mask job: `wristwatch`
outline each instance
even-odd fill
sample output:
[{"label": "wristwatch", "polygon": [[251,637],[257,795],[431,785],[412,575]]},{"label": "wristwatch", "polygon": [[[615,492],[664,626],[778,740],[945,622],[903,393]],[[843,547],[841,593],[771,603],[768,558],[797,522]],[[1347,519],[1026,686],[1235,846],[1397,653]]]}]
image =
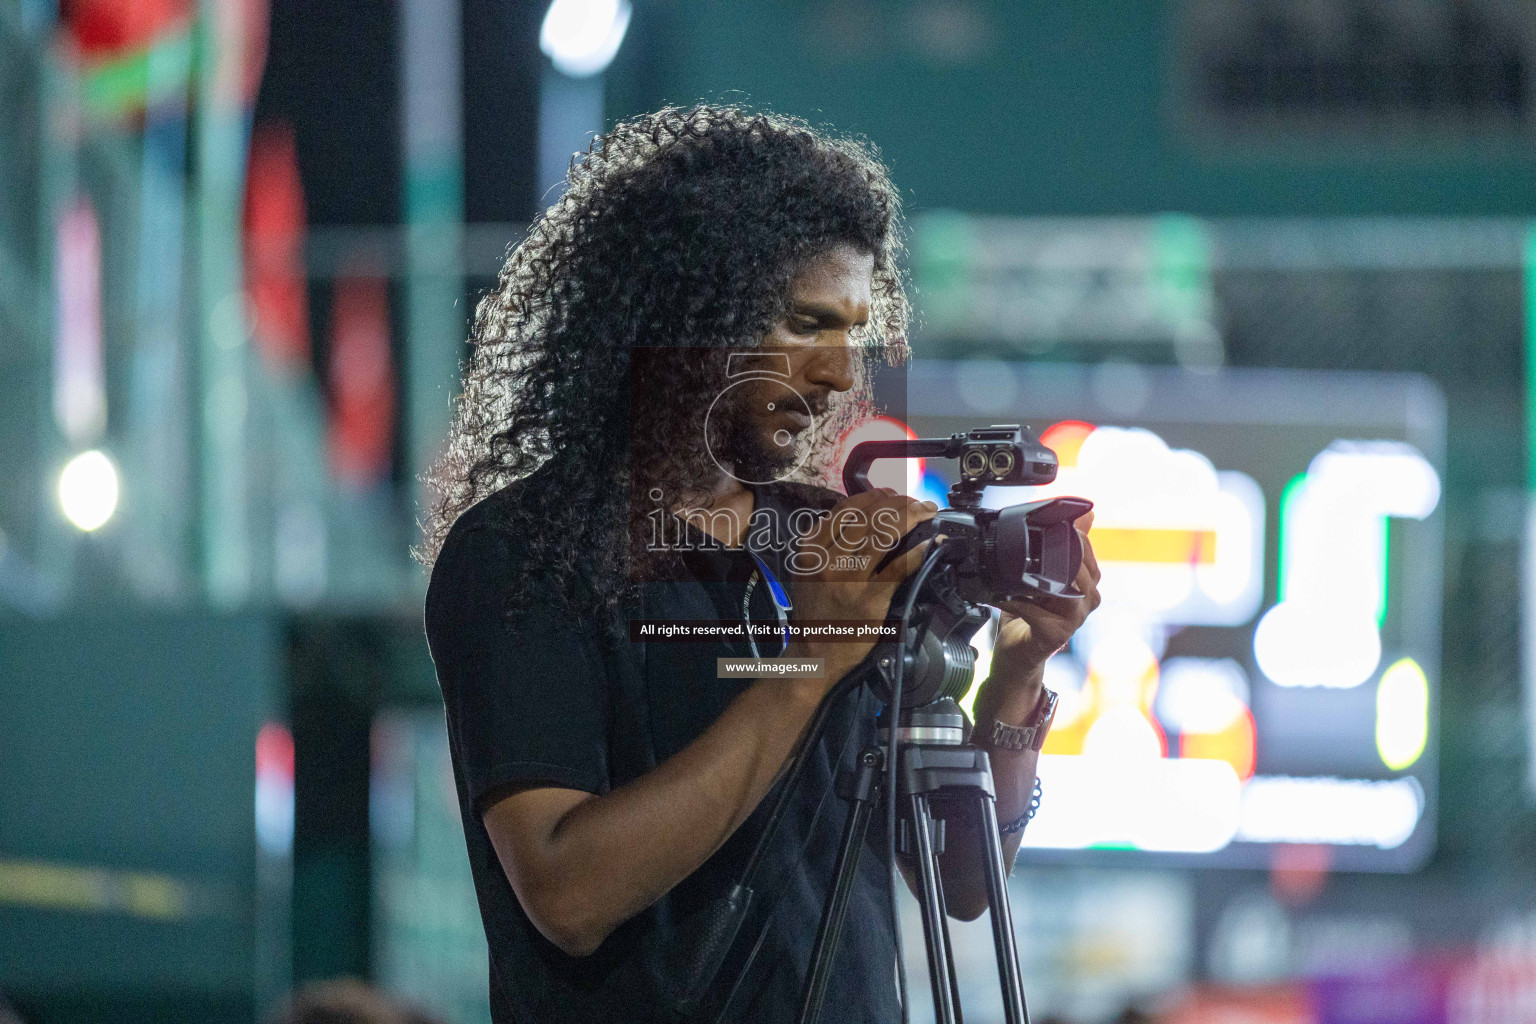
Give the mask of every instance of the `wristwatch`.
[{"label": "wristwatch", "polygon": [[1045,741],[1058,703],[1058,693],[1043,687],[1041,698],[1025,724],[1021,726],[1008,725],[1000,721],[994,721],[990,738],[990,746],[1003,749],[1040,751]]}]

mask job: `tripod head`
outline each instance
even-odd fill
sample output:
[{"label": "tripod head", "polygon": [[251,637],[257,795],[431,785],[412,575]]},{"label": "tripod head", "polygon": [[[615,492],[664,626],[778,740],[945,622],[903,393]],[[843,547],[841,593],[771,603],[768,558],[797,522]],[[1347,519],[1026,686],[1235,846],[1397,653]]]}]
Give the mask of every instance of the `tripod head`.
[{"label": "tripod head", "polygon": [[[960,705],[952,698],[946,696],[921,707],[902,709],[897,719],[896,743],[900,744],[961,745],[966,742],[966,719]],[[887,746],[890,741],[890,709],[888,705],[876,718],[876,736],[879,743]]]},{"label": "tripod head", "polygon": [[[964,600],[954,589],[952,576],[935,572],[919,597],[912,616],[896,642],[880,645],[873,653],[866,682],[877,699],[886,704],[891,703],[898,669],[897,658],[901,659],[901,705],[904,710],[919,708],[941,700],[958,701],[968,692],[974,679],[976,652],[970,641],[990,619],[990,609]],[[892,607],[899,607],[905,595],[899,590]]]}]

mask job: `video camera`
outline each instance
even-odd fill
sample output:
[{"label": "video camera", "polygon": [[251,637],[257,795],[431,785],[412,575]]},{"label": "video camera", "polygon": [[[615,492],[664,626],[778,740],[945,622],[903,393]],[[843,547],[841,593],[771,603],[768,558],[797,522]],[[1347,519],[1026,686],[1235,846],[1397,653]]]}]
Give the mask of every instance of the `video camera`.
[{"label": "video camera", "polygon": [[971,687],[976,656],[969,642],[992,614],[982,605],[1046,598],[1074,600],[1085,596],[1074,586],[1083,557],[1082,541],[1073,523],[1092,508],[1090,500],[1064,496],[991,510],[980,507],[981,494],[986,486],[1039,486],[1056,479],[1058,458],[1023,425],[993,425],[944,438],[863,442],[852,450],[843,471],[844,486],[849,495],[869,490],[868,470],[876,460],[890,458],[945,458],[959,461],[959,480],[948,490],[949,507],[909,532],[884,559],[880,566],[927,539],[942,538],[927,566],[897,589],[892,609],[912,604],[903,638],[877,647],[873,654],[875,693],[889,703],[897,658],[903,658],[901,707],[920,707],[948,697],[959,700]]}]

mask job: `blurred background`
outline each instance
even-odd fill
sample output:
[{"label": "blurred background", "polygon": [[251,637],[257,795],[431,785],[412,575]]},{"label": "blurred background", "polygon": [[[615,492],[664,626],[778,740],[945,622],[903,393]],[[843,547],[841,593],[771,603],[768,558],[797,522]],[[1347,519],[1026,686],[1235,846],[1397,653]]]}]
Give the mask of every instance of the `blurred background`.
[{"label": "blurred background", "polygon": [[[1094,497],[1107,605],[1050,671],[1064,703],[1040,769],[1047,793],[1011,883],[1031,1011],[1050,1021],[1463,1022],[1536,1020],[1536,592],[1529,592],[1536,269],[1536,6],[1525,0],[1019,0],[827,0],[777,4],[662,0],[0,0],[0,992],[25,1022],[258,1021],[304,982],[356,977],[451,1024],[486,1022],[486,964],[420,613],[426,578],[410,559],[425,467],[444,438],[471,307],[592,133],[628,114],[703,99],[752,103],[865,135],[880,147],[908,201],[917,356],[876,435],[1029,421],[1063,456],[1062,489]],[[969,1020],[1001,1019],[986,925],[956,931]],[[916,930],[910,931],[916,1020],[929,1013]],[[930,465],[910,486],[942,493],[946,468]]]}]

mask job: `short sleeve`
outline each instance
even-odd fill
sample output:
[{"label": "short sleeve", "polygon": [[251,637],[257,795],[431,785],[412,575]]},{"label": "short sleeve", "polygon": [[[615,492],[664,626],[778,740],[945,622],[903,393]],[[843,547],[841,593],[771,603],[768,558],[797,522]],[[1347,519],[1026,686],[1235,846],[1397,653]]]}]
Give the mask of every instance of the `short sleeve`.
[{"label": "short sleeve", "polygon": [[482,800],[489,794],[516,782],[541,783],[598,793],[607,792],[607,675],[595,640],[596,628],[559,611],[553,598],[508,618],[504,603],[512,573],[529,571],[513,556],[511,539],[488,527],[450,533],[436,563],[426,599],[426,631],[442,693],[455,764],[472,806],[483,814]]}]

